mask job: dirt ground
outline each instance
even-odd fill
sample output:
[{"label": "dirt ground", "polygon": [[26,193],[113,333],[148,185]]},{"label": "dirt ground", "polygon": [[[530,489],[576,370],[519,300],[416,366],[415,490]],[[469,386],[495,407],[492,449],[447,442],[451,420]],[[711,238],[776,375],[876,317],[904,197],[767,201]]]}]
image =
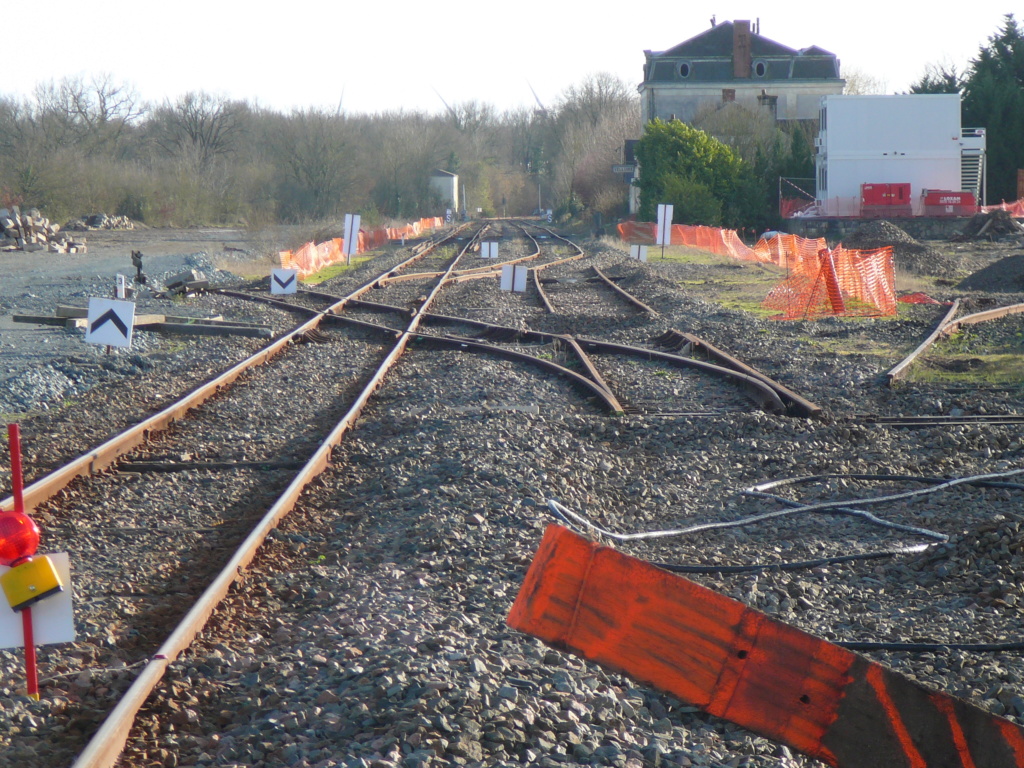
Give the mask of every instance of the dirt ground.
[{"label": "dirt ground", "polygon": [[247,277],[265,275],[277,264],[275,257],[278,251],[295,247],[309,238],[308,228],[276,227],[263,230],[201,228],[191,229],[147,228],[119,231],[92,231],[81,234],[87,242],[88,252],[84,254],[27,253],[18,251],[0,253],[0,298],[16,296],[42,281],[57,281],[81,277],[110,276],[112,282],[117,273],[133,276],[135,272],[131,259],[131,251],[142,251],[144,272],[155,274],[185,270],[187,256],[204,253],[215,267]]}]

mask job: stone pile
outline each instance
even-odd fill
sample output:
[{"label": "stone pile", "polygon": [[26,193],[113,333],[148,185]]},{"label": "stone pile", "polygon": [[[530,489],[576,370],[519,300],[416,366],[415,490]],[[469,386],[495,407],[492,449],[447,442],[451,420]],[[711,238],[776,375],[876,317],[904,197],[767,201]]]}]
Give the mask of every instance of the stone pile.
[{"label": "stone pile", "polygon": [[69,232],[63,231],[60,225],[41,215],[38,209],[32,208],[22,214],[17,205],[10,208],[0,208],[0,251],[46,251],[54,253],[85,253],[87,249],[85,240],[73,237]]},{"label": "stone pile", "polygon": [[105,213],[96,213],[66,222],[64,230],[81,231],[108,230],[135,230],[135,223],[127,216],[111,216]]}]

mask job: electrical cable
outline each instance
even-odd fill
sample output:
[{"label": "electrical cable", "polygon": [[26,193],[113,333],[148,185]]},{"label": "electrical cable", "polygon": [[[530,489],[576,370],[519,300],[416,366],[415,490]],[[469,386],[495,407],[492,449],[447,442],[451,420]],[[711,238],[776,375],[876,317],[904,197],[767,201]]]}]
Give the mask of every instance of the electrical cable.
[{"label": "electrical cable", "polygon": [[[913,533],[934,539],[941,542],[948,541],[949,535],[919,527],[890,522],[865,511],[844,507],[839,507],[830,511],[838,513],[859,517],[880,526],[909,533]],[[775,500],[796,510],[806,509],[801,503],[772,494],[758,492],[747,490],[743,494],[757,498],[765,498]]]},{"label": "electrical cable", "polygon": [[[914,490],[874,497],[860,499],[829,502],[823,502],[797,507],[794,511],[816,511],[836,508],[850,504],[867,505],[879,504],[933,493],[963,484],[972,483],[1015,476],[1024,474],[1024,467],[1004,472],[958,478],[942,482],[929,488]],[[761,489],[757,486],[752,486],[740,493],[754,495]]]},{"label": "electrical cable", "polygon": [[[848,473],[850,474],[828,474],[801,476],[769,481],[752,486],[747,490],[760,491],[765,491],[783,486],[825,481],[836,479],[848,479],[868,481],[889,481],[896,480],[938,484],[947,482],[948,478],[928,476],[885,474]],[[1024,484],[982,481],[967,483],[984,487],[1024,490]]]},{"label": "electrical cable", "polygon": [[930,543],[892,550],[820,558],[812,560],[726,566],[702,566],[652,562],[652,565],[671,572],[701,574],[732,574],[770,570],[790,571],[795,570],[802,570],[860,560],[883,559],[900,555],[918,553],[933,547]]},{"label": "electrical cable", "polygon": [[1018,651],[1024,650],[1024,642],[1005,643],[916,643],[841,641],[829,641],[850,650],[859,651],[888,650],[895,651],[930,652],[942,652],[950,650],[958,650],[980,652]]}]

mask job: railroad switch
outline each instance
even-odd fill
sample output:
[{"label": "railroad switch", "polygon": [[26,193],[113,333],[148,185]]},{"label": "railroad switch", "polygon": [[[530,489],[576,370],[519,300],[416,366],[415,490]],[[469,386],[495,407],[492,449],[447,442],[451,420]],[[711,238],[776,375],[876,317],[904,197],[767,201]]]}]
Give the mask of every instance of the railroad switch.
[{"label": "railroad switch", "polygon": [[0,577],[0,584],[12,609],[16,611],[21,611],[48,596],[63,591],[63,585],[55,568],[49,557],[42,555],[16,565]]}]

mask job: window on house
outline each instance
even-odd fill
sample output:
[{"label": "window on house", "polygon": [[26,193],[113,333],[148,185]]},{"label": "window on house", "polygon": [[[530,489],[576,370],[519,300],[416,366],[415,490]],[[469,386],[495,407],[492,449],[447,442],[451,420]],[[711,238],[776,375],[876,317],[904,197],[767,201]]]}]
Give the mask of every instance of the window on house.
[{"label": "window on house", "polygon": [[765,77],[767,73],[767,63],[764,61],[756,61],[753,66],[754,74],[758,77]]},{"label": "window on house", "polygon": [[688,78],[691,73],[691,64],[688,62],[682,62],[679,66],[679,73],[682,78]]},{"label": "window on house", "polygon": [[768,110],[771,114],[773,118],[778,119],[777,108],[778,96],[763,93],[757,97],[759,106]]}]

